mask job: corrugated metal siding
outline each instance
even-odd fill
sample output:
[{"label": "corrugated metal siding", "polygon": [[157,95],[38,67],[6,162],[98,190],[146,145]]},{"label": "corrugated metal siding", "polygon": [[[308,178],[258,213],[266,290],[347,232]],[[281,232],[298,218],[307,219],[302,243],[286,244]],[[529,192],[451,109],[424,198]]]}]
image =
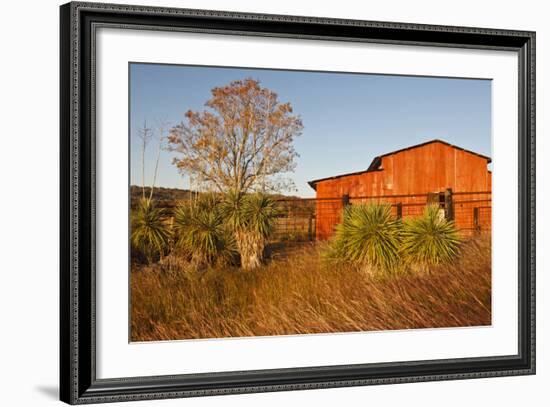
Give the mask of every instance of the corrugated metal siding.
[{"label": "corrugated metal siding", "polygon": [[[316,235],[318,239],[326,239],[332,235],[335,224],[339,223],[342,211],[342,203],[337,201],[323,201],[323,199],[341,197],[346,194],[352,197],[395,195],[406,195],[442,192],[449,188],[456,192],[491,191],[491,173],[487,168],[487,159],[440,142],[435,142],[382,157],[382,162],[380,170],[326,180],[317,182]],[[472,224],[473,208],[482,203],[462,203],[455,212],[455,219],[457,226],[465,228]],[[403,204],[415,202],[415,197],[400,199]],[[484,209],[479,211],[485,222],[490,222],[490,216],[486,219]],[[483,207],[490,206],[490,202],[483,202]]]}]

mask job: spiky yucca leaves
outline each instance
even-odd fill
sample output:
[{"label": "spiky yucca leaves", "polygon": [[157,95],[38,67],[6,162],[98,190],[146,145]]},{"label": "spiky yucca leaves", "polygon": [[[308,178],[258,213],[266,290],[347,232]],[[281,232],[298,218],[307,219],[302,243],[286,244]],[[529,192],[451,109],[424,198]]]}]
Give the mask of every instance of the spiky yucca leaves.
[{"label": "spiky yucca leaves", "polygon": [[461,240],[454,222],[447,220],[440,215],[439,205],[429,205],[425,209],[422,217],[409,219],[404,222],[402,252],[407,260],[422,267],[433,266],[452,261],[458,253]]},{"label": "spiky yucca leaves", "polygon": [[351,263],[363,269],[371,271],[393,271],[400,262],[399,248],[401,240],[402,223],[391,215],[391,206],[386,204],[369,203],[358,205],[348,206],[344,211],[342,222],[337,226],[335,235],[325,256],[329,260],[339,262],[343,261]]},{"label": "spiky yucca leaves", "polygon": [[225,226],[223,217],[219,209],[219,201],[214,195],[205,194],[193,202],[180,205],[174,210],[174,227],[176,247],[189,257],[195,267],[200,268],[217,263],[226,263],[230,261],[234,252],[234,245],[231,235]]},{"label": "spiky yucca leaves", "polygon": [[252,269],[260,266],[263,259],[263,253],[269,237],[272,233],[274,229],[274,221],[278,213],[274,200],[266,195],[258,193],[245,196],[242,208],[244,218],[246,222],[246,227],[240,232],[243,232],[240,237],[241,243],[245,243],[241,247],[241,261],[244,269]]},{"label": "spiky yucca leaves", "polygon": [[273,231],[275,218],[278,212],[274,200],[265,194],[257,193],[248,195],[244,195],[231,191],[225,195],[221,208],[227,224],[234,234],[237,247],[240,255],[242,268],[248,270],[259,267],[263,259],[263,253],[269,237]]},{"label": "spiky yucca leaves", "polygon": [[233,190],[231,190],[226,193],[221,202],[220,209],[224,217],[226,225],[233,231],[246,227],[246,223],[244,215],[244,211],[242,209],[245,199],[245,195]]},{"label": "spiky yucca leaves", "polygon": [[278,213],[275,202],[271,197],[261,193],[246,195],[242,207],[243,215],[246,221],[247,227],[250,231],[265,239],[271,235],[274,229],[274,220]]},{"label": "spiky yucca leaves", "polygon": [[163,255],[169,246],[171,234],[168,226],[166,222],[164,210],[157,207],[156,202],[151,199],[144,198],[139,201],[137,209],[132,213],[131,220],[131,241],[132,247],[144,256],[148,263],[152,263],[156,258]]}]

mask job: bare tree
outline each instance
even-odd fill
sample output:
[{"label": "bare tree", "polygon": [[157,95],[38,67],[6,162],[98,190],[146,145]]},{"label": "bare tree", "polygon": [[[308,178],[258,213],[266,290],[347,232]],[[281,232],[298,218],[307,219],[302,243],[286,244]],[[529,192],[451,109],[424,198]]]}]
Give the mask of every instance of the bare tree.
[{"label": "bare tree", "polygon": [[252,190],[277,191],[288,189],[293,185],[291,180],[283,178],[282,174],[293,171],[297,154],[293,146],[294,139],[301,134],[303,126],[300,117],[292,114],[293,110],[290,103],[280,103],[276,93],[266,88],[261,87],[259,81],[248,78],[231,82],[228,86],[212,88],[211,97],[206,103],[207,109],[201,112],[187,111],[185,120],[171,129],[168,138],[169,150],[180,154],[173,161],[182,173],[188,174],[209,188],[223,192],[231,190],[241,194]]},{"label": "bare tree", "polygon": [[151,129],[147,127],[146,119],[142,127],[138,131],[138,136],[142,142],[141,146],[142,148],[141,160],[142,158],[142,198],[145,199],[145,155],[146,149],[148,144],[151,139],[152,135]]},{"label": "bare tree", "polygon": [[164,147],[163,145],[165,138],[164,133],[166,128],[168,124],[166,121],[162,120],[162,121],[157,119],[157,127],[158,137],[157,141],[158,145],[157,153],[153,177],[152,186],[151,184],[149,199],[152,199],[156,183],[161,152]]}]

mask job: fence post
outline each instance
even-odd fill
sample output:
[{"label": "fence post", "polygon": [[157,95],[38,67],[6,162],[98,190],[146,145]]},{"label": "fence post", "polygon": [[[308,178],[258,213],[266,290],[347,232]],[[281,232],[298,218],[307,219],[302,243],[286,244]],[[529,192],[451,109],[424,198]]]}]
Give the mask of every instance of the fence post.
[{"label": "fence post", "polygon": [[313,214],[310,213],[308,219],[308,239],[309,241],[313,241]]},{"label": "fence post", "polygon": [[[340,221],[343,222],[344,217],[346,208],[350,205],[350,199],[349,194],[343,194],[341,200],[342,207],[341,210],[340,217]],[[333,226],[333,232],[335,229],[336,225]]]},{"label": "fence post", "polygon": [[402,219],[402,203],[400,202],[396,204],[396,215],[397,219]]},{"label": "fence post", "polygon": [[480,229],[479,218],[479,207],[475,207],[474,209],[473,207],[473,215],[474,231],[477,233],[479,233],[481,228]]},{"label": "fence post", "polygon": [[342,197],[342,204],[343,208],[344,208],[350,205],[350,199],[349,194],[344,194]]},{"label": "fence post", "polygon": [[454,220],[454,212],[452,194],[452,190],[453,189],[449,188],[445,190],[445,218],[450,221]]}]

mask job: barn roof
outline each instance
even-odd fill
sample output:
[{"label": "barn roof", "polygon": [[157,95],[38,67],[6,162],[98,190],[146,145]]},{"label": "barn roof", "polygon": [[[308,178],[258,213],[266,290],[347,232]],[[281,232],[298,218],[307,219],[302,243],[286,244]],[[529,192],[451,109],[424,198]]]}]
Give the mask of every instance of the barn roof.
[{"label": "barn roof", "polygon": [[434,143],[441,143],[454,148],[468,153],[474,155],[478,156],[487,160],[487,164],[491,162],[491,158],[473,151],[465,149],[442,140],[438,139],[433,140],[429,141],[404,148],[392,151],[379,156],[376,156],[366,170],[355,172],[342,174],[310,181],[307,183],[316,191],[316,184],[323,181],[337,179],[343,177],[363,174],[368,172],[379,171],[382,162],[382,158],[388,156],[403,152],[409,150],[422,147]]}]

